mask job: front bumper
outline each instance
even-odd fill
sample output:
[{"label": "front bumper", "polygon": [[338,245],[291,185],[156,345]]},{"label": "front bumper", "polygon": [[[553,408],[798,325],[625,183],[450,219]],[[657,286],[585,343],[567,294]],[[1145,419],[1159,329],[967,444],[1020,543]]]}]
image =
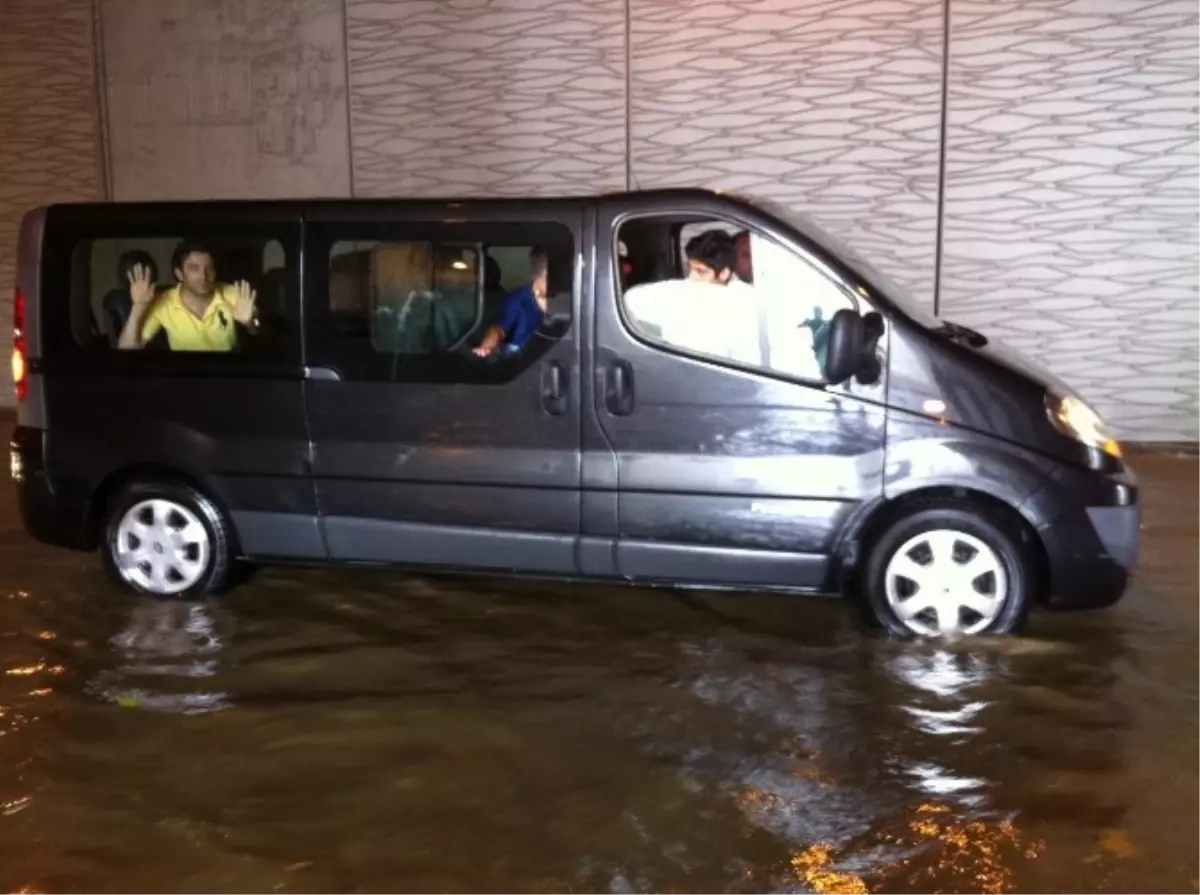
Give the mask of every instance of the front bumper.
[{"label": "front bumper", "polygon": [[1041,520],[1037,527],[1047,555],[1049,575],[1047,605],[1057,608],[1092,608],[1112,605],[1124,595],[1136,565],[1140,551],[1142,510],[1136,477],[1128,470],[1110,476],[1084,470],[1062,469],[1055,472],[1033,502],[1038,508]]}]

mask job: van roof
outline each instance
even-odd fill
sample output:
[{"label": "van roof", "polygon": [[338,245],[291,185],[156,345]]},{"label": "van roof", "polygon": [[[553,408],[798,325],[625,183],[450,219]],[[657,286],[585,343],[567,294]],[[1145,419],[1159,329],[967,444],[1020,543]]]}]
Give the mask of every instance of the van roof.
[{"label": "van roof", "polygon": [[584,194],[519,196],[445,196],[412,197],[400,196],[371,196],[349,197],[324,196],[274,198],[268,197],[240,198],[118,200],[54,203],[38,207],[48,209],[75,209],[118,206],[124,207],[218,206],[271,205],[275,206],[348,205],[374,206],[398,203],[428,205],[543,204],[577,204],[625,198],[635,198],[642,202],[658,200],[667,201],[685,199],[724,199],[742,203],[752,202],[745,197],[717,189],[683,187]]}]

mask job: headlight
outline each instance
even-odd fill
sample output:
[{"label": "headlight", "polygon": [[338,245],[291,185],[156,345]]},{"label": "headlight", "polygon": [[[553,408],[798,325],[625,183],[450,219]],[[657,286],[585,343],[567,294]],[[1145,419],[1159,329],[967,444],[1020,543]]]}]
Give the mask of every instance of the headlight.
[{"label": "headlight", "polygon": [[1112,437],[1100,416],[1085,402],[1076,395],[1047,395],[1047,407],[1052,421],[1059,430],[1089,447],[1095,448],[1116,458],[1121,458],[1122,454],[1120,444]]}]

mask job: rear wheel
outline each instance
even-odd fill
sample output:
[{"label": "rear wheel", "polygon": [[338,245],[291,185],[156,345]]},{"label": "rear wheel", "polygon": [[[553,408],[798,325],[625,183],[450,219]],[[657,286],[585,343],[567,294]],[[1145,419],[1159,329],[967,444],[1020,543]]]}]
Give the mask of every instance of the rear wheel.
[{"label": "rear wheel", "polygon": [[123,488],[110,504],[105,527],[104,560],[109,572],[117,583],[136,592],[166,598],[194,597],[219,592],[229,581],[233,556],[230,529],[220,510],[202,493],[184,484],[164,481],[136,483]]},{"label": "rear wheel", "polygon": [[1014,633],[1024,623],[1031,595],[1033,579],[1020,533],[994,514],[980,509],[949,505],[927,505],[891,523],[874,542],[867,557],[864,600],[872,619],[899,636],[946,637]]}]

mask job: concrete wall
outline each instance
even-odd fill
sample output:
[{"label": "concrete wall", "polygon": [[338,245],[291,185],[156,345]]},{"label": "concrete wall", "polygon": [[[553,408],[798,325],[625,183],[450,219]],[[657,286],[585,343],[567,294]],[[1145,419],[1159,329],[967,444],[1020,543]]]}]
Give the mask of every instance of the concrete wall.
[{"label": "concrete wall", "polygon": [[350,174],[342,0],[105,0],[99,3],[112,192],[115,199],[273,197],[350,194]]},{"label": "concrete wall", "polygon": [[930,308],[1011,341],[1070,379],[1130,438],[1196,440],[1200,306],[1197,177],[1197,8],[1191,0],[576,0],[7,0],[0,9],[0,171],[0,229],[0,277],[9,282],[15,218],[25,206],[54,199],[234,196],[552,194],[677,185],[738,189],[790,204],[838,233],[916,290]]},{"label": "concrete wall", "polygon": [[1024,0],[953,0],[948,86],[946,178],[940,313],[983,328],[1041,360],[1078,388],[1130,438],[1191,441],[1197,438],[1198,221],[1197,136],[1197,4],[1190,0]]},{"label": "concrete wall", "polygon": [[346,0],[348,57],[352,87],[351,115],[355,192],[365,195],[557,194],[622,189],[625,182],[625,14],[622,0],[531,0],[527,2],[440,2],[436,0]]},{"label": "concrete wall", "polygon": [[104,198],[98,121],[92,10],[89,0],[0,0],[0,332],[4,341],[5,372],[0,379],[0,405],[11,405],[14,399],[8,368],[17,235],[21,215],[29,208],[49,201],[84,201]]}]

